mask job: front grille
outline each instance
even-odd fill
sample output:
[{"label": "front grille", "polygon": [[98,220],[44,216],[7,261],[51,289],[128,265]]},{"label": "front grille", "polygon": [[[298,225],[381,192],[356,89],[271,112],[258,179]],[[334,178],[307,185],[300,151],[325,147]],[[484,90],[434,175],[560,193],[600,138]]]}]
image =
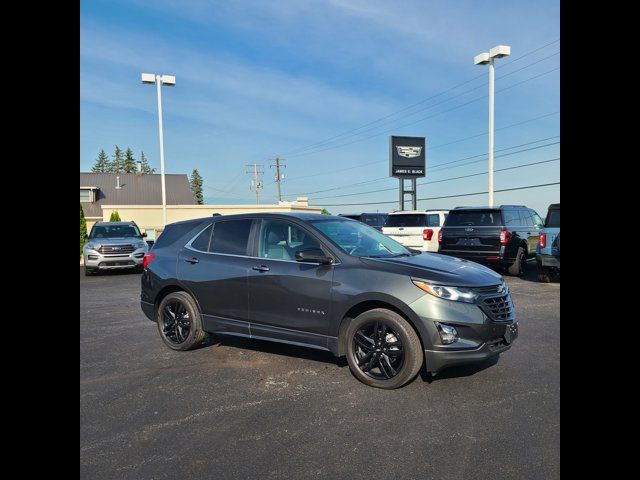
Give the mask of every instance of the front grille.
[{"label": "front grille", "polygon": [[97,250],[103,254],[128,254],[132,253],[135,249],[134,245],[130,244],[124,244],[122,245],[103,245]]},{"label": "front grille", "polygon": [[473,288],[473,290],[481,295],[485,295],[498,293],[503,285],[499,284],[498,285],[486,286]]},{"label": "front grille", "polygon": [[510,295],[507,295],[485,298],[481,304],[486,314],[494,321],[508,321],[514,318],[514,307]]}]

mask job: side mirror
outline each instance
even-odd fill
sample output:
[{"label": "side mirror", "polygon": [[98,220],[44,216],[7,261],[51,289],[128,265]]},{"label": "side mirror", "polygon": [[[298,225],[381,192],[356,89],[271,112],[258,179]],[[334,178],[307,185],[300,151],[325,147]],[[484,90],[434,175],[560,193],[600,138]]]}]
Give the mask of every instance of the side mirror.
[{"label": "side mirror", "polygon": [[142,234],[143,239],[145,237],[147,237],[147,233],[145,232],[143,233]]},{"label": "side mirror", "polygon": [[311,248],[307,249],[296,251],[295,256],[296,261],[300,262],[319,263],[325,265],[332,263],[332,258],[324,254],[323,250],[316,248]]},{"label": "side mirror", "polygon": [[88,235],[86,232],[83,236],[84,239],[88,239]]}]

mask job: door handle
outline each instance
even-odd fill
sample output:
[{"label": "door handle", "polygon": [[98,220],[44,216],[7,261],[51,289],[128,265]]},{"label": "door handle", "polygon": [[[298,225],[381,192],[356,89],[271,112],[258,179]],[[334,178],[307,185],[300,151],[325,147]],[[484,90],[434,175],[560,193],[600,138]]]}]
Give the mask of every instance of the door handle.
[{"label": "door handle", "polygon": [[260,266],[256,266],[252,267],[253,270],[261,272],[266,272],[270,270],[269,267],[265,266],[266,265],[262,265]]},{"label": "door handle", "polygon": [[199,259],[195,257],[191,257],[193,258],[184,258],[185,262],[193,264],[195,264],[199,262]]}]

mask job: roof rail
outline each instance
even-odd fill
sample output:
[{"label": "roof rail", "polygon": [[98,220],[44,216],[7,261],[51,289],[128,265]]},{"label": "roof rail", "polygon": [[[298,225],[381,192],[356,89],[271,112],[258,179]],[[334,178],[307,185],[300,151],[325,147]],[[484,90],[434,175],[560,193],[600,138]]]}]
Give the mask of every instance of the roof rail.
[{"label": "roof rail", "polygon": [[511,205],[508,204],[504,205],[500,205],[499,209],[500,208],[511,207],[528,208],[524,205]]}]

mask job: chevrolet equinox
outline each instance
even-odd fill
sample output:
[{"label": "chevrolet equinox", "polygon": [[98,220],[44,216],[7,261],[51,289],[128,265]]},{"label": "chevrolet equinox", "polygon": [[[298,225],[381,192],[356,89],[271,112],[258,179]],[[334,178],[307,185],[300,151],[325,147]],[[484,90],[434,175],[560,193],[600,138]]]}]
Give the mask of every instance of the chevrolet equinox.
[{"label": "chevrolet equinox", "polygon": [[346,356],[353,375],[367,385],[388,389],[397,388],[412,380],[424,364],[428,373],[435,374],[445,367],[480,361],[509,349],[518,332],[514,308],[508,288],[499,274],[474,262],[444,255],[410,250],[371,227],[343,217],[314,214],[287,214],[266,213],[219,216],[169,224],[144,259],[144,269],[141,279],[141,306],[147,317],[156,323],[162,340],[172,350],[189,350],[199,344],[209,333],[267,340],[326,350],[337,356]]}]

